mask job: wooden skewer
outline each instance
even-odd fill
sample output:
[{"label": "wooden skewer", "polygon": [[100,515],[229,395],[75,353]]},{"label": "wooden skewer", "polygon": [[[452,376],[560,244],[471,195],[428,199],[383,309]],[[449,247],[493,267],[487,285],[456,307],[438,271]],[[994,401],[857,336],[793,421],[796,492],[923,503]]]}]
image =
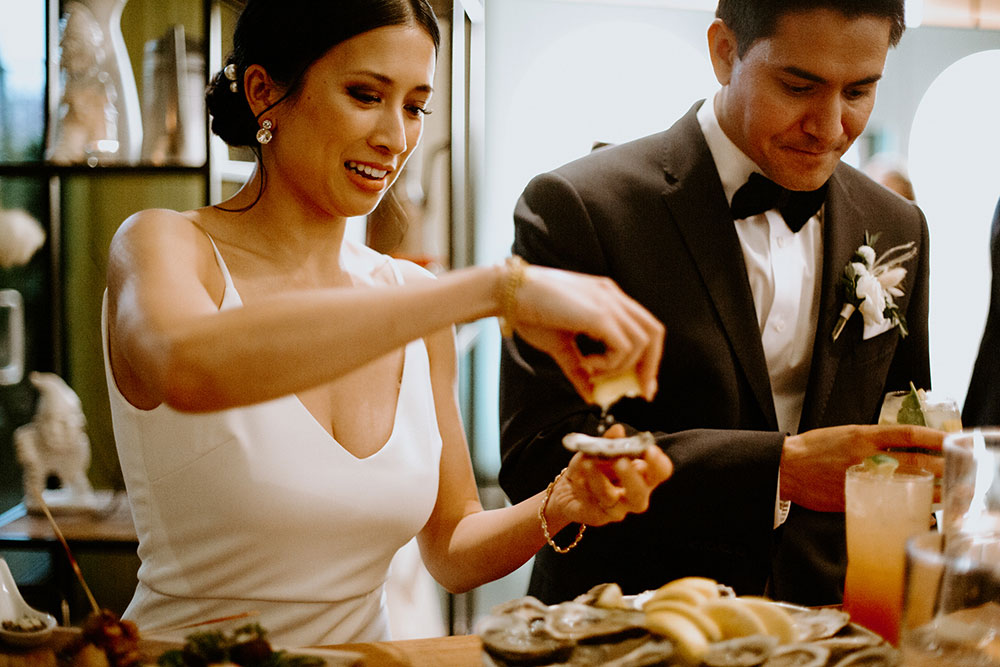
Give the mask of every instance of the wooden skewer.
[{"label": "wooden skewer", "polygon": [[227,616],[175,626],[162,628],[155,628],[151,630],[144,630],[144,634],[166,634],[195,627],[217,623],[258,616],[261,612],[254,610],[243,612],[243,613]]},{"label": "wooden skewer", "polygon": [[99,613],[100,609],[82,574],[82,572],[75,558],[72,553],[68,544],[50,511],[43,497],[41,492],[35,492],[35,497],[47,518],[54,532],[61,543],[65,551],[70,564],[84,591],[95,613]]}]

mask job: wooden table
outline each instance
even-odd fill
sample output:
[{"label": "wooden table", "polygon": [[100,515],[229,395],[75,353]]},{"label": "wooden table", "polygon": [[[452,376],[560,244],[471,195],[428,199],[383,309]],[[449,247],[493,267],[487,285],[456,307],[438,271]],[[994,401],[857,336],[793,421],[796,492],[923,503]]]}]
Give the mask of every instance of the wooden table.
[{"label": "wooden table", "polygon": [[[106,509],[89,512],[62,513],[54,516],[60,530],[73,551],[90,551],[128,553],[135,553],[138,543],[127,497],[124,492],[117,492],[110,496]],[[50,554],[56,584],[66,599],[71,599],[71,591],[75,585],[75,576],[63,549],[46,517],[42,514],[29,513],[22,502],[0,515],[0,549],[26,550],[44,550]]]},{"label": "wooden table", "polygon": [[461,635],[436,638],[339,645],[325,648],[355,652],[361,654],[364,666],[393,667],[483,667],[482,642],[477,635]]},{"label": "wooden table", "polygon": [[[361,655],[361,664],[365,667],[483,667],[481,639],[474,635],[424,639],[325,646],[317,648],[355,653]],[[43,651],[55,649],[65,645],[79,634],[78,628],[57,628],[52,640],[42,649],[28,650],[16,649],[0,643],[0,665],[7,667],[52,667],[45,659]],[[151,662],[164,650],[176,647],[177,643],[143,639],[140,647],[145,658]],[[303,649],[302,653],[308,653],[308,649]]]}]

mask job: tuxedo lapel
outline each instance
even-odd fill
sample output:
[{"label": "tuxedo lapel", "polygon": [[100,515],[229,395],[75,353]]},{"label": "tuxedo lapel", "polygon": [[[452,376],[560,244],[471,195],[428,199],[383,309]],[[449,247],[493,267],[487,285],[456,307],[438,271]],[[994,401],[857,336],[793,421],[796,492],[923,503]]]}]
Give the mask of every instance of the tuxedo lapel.
[{"label": "tuxedo lapel", "polygon": [[809,380],[807,385],[799,431],[811,429],[824,424],[823,419],[830,398],[841,357],[850,341],[861,340],[861,316],[851,318],[837,341],[832,341],[832,332],[843,305],[842,278],[844,268],[863,241],[865,216],[858,203],[849,193],[838,168],[831,177],[829,189],[823,212],[823,260],[820,305]]},{"label": "tuxedo lapel", "polygon": [[665,154],[663,164],[668,186],[664,194],[666,204],[704,283],[724,331],[762,412],[774,429],[777,423],[766,362],[763,350],[752,293],[748,282],[743,255],[718,174],[696,118],[697,104],[667,134],[665,144],[670,147]]}]

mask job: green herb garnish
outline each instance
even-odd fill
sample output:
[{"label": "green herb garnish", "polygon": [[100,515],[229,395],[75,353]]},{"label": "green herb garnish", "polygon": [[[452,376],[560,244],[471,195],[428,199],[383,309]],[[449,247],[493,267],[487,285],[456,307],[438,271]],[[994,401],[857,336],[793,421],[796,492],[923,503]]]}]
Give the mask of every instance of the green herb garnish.
[{"label": "green herb garnish", "polygon": [[926,426],[926,422],[922,408],[918,391],[911,381],[909,394],[902,399],[900,408],[897,414],[897,423],[924,426]]}]

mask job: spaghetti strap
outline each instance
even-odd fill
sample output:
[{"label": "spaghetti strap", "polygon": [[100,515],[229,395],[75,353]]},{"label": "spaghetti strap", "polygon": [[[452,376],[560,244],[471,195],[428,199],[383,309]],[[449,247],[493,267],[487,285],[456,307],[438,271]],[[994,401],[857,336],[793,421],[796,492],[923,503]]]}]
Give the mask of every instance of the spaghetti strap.
[{"label": "spaghetti strap", "polygon": [[390,266],[397,284],[402,286],[404,283],[404,279],[398,263],[396,259],[386,254],[387,261]]},{"label": "spaghetti strap", "polygon": [[212,245],[217,262],[222,272],[227,290],[231,290],[235,291],[235,287],[233,283],[231,275],[225,262],[213,238],[208,232],[204,232]]}]

